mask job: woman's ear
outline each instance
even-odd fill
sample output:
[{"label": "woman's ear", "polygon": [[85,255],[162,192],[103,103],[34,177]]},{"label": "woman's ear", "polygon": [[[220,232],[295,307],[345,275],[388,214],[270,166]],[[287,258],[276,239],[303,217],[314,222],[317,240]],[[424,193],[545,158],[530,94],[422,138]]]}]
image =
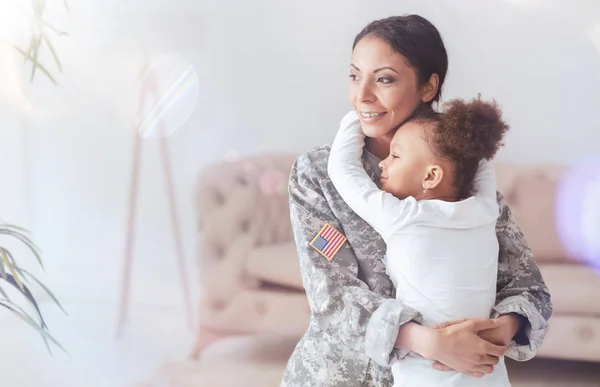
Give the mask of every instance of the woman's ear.
[{"label": "woman's ear", "polygon": [[431,190],[439,186],[444,176],[444,171],[440,165],[429,165],[426,169],[425,175],[422,182],[422,187],[424,191]]},{"label": "woman's ear", "polygon": [[426,103],[431,101],[436,95],[438,91],[439,85],[439,78],[438,74],[434,73],[424,85],[421,89],[421,98],[422,102]]}]

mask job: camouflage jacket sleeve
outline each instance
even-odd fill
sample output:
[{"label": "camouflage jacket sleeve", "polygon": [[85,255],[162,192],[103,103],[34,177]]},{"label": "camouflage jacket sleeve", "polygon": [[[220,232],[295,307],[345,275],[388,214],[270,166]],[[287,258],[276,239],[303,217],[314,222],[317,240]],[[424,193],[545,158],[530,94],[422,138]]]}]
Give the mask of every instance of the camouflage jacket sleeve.
[{"label": "camouflage jacket sleeve", "polygon": [[367,284],[359,278],[359,261],[347,241],[335,256],[329,261],[308,245],[326,222],[341,231],[345,228],[347,233],[353,224],[342,225],[335,215],[323,191],[322,185],[331,183],[326,175],[326,162],[323,169],[308,158],[302,155],[295,163],[292,169],[289,185],[291,220],[300,263],[301,274],[311,310],[310,329],[322,333],[333,340],[357,351],[365,353],[370,358],[381,365],[388,366],[399,357],[405,356],[406,352],[393,349],[401,325],[412,320],[420,320],[420,313],[395,299],[387,298],[371,290]]},{"label": "camouflage jacket sleeve", "polygon": [[493,309],[492,317],[510,313],[516,313],[524,317],[529,322],[509,345],[507,356],[517,361],[525,361],[534,357],[543,340],[548,328],[548,321],[552,313],[552,306],[549,291],[545,284],[532,252],[528,246],[523,234],[512,218],[511,211],[501,194],[498,192],[498,201],[500,208],[500,216],[497,223],[497,235],[500,247],[496,305]]}]

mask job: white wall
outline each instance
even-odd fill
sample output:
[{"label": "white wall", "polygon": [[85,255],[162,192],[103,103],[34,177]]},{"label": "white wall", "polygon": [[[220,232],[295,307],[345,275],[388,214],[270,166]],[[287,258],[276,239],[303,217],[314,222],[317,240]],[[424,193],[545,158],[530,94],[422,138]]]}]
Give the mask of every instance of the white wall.
[{"label": "white wall", "polygon": [[[137,73],[145,52],[179,52],[195,66],[200,78],[200,102],[188,124],[169,138],[187,257],[193,265],[194,243],[194,219],[191,199],[195,176],[204,165],[221,160],[232,149],[242,156],[264,151],[299,152],[331,140],[340,118],[349,107],[346,98],[348,61],[353,37],[368,21],[390,15],[417,12],[431,19],[441,30],[450,53],[450,71],[444,97],[473,97],[477,92],[498,99],[513,127],[500,158],[519,163],[573,163],[583,156],[600,154],[600,124],[597,112],[600,88],[600,30],[595,45],[588,32],[600,19],[600,6],[591,1],[478,1],[474,0],[336,1],[162,1],[143,2],[107,0],[71,4],[71,16],[65,16],[57,6],[51,10],[56,22],[69,30],[70,36],[56,41],[65,67],[57,88],[41,77],[23,87],[35,111],[23,120],[14,119],[3,121],[27,131],[25,181],[30,196],[27,220],[44,251],[51,285],[65,298],[113,300],[117,299],[122,262],[132,143],[133,100]],[[139,303],[179,305],[175,258],[157,142],[145,142],[137,234],[134,300]],[[196,267],[190,267],[190,279],[195,280]]]}]

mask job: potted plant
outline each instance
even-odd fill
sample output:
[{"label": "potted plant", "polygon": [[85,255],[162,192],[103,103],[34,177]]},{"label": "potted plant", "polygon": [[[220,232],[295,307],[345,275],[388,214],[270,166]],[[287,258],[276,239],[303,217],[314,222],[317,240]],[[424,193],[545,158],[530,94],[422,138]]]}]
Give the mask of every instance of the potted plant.
[{"label": "potted plant", "polygon": [[[49,343],[56,345],[64,351],[64,349],[49,332],[38,303],[30,289],[31,286],[36,286],[42,289],[59,308],[66,314],[65,310],[50,290],[30,272],[21,267],[11,252],[5,247],[0,246],[0,306],[5,310],[13,314],[35,329],[42,337],[49,351],[51,352]],[[52,55],[61,73],[62,67],[56,51],[53,45],[51,35],[64,36],[66,32],[61,31],[45,20],[44,15],[47,0],[31,0],[31,18],[32,32],[27,50],[25,50],[10,42],[7,43],[23,55],[26,62],[32,63],[31,81],[32,83],[37,70],[42,71],[56,86],[57,82],[50,71],[39,60],[39,52],[42,47],[46,47]],[[43,269],[43,265],[39,250],[27,235],[27,231],[17,226],[0,222],[0,235],[14,238],[23,243],[36,259]],[[33,313],[28,313],[24,307],[23,302],[28,303],[32,306]],[[14,297],[15,293],[8,288],[15,289],[22,297]],[[65,0],[64,5],[68,12],[68,7]]]},{"label": "potted plant", "polygon": [[[48,77],[51,82],[56,85],[57,83],[55,78],[45,65],[39,60],[39,53],[42,47],[46,47],[50,52],[59,70],[62,74],[62,66],[56,51],[52,42],[52,36],[64,36],[68,35],[65,31],[61,31],[45,19],[44,14],[46,10],[46,6],[47,0],[30,0],[31,7],[30,11],[31,33],[29,44],[26,50],[19,47],[15,44],[8,42],[9,45],[22,54],[26,62],[30,62],[32,66],[30,81],[33,82],[37,70],[39,70]],[[64,8],[69,12],[68,3],[63,0]]]},{"label": "potted plant", "polygon": [[[50,290],[30,272],[22,268],[17,262],[14,256],[7,248],[0,246],[0,306],[21,319],[40,333],[50,352],[49,342],[64,350],[60,344],[55,340],[49,332],[38,304],[29,287],[33,285],[39,286],[65,313],[64,309]],[[38,249],[27,235],[27,231],[19,227],[10,224],[2,223],[0,226],[0,235],[12,237],[23,243],[34,256],[39,264],[43,268],[42,260]],[[17,290],[31,305],[35,311],[35,318],[13,299],[6,290],[4,286],[9,286]]]}]

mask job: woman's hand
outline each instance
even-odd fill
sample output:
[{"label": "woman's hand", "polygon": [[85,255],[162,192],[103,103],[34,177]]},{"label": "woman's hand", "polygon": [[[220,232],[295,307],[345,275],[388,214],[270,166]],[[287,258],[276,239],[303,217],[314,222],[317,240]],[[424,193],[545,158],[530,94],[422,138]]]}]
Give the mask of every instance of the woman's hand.
[{"label": "woman's hand", "polygon": [[513,313],[503,315],[496,319],[498,323],[497,327],[479,332],[479,337],[491,343],[499,345],[509,345],[517,333],[520,327],[522,317],[520,315]]},{"label": "woman's hand", "polygon": [[499,345],[493,344],[479,337],[478,333],[487,330],[496,329],[500,325],[498,321],[490,319],[467,319],[446,323],[429,330],[427,334],[423,334],[423,340],[415,346],[414,351],[425,357],[436,361],[434,368],[445,370],[453,370],[476,377],[480,377],[493,371],[493,366],[497,364],[500,356],[504,354],[507,349],[507,345]]},{"label": "woman's hand", "polygon": [[[494,320],[497,324],[495,327],[479,331],[477,336],[488,342],[501,346],[508,346],[508,345],[519,330],[521,318],[516,314],[509,314],[498,317],[500,318]],[[466,321],[467,319],[449,322],[433,327],[435,329],[442,329]],[[439,370],[446,371],[456,370],[437,361],[433,363],[433,367]]]}]

